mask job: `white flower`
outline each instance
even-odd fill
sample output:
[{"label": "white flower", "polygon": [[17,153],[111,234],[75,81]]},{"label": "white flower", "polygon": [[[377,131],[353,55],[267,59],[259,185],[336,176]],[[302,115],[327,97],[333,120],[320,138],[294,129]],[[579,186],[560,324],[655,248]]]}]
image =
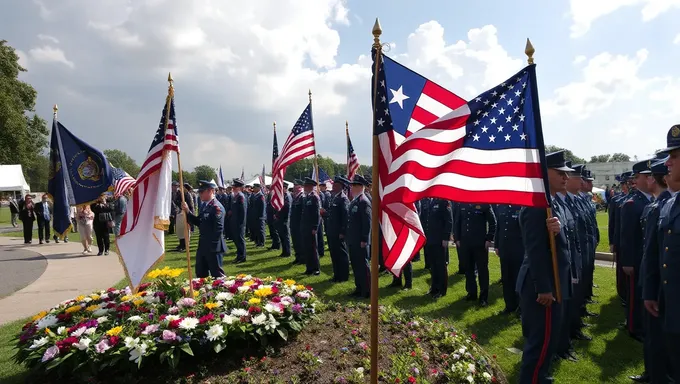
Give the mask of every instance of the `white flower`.
[{"label": "white flower", "polygon": [[265,326],[266,329],[269,330],[274,330],[280,323],[276,321],[276,320],[270,313],[268,316],[268,320],[269,320]]},{"label": "white flower", "polygon": [[78,343],[74,343],[73,346],[82,351],[88,349],[89,346],[91,342],[92,341],[88,338],[81,338]]},{"label": "white flower", "polygon": [[61,335],[66,333],[66,327],[62,326],[59,326],[57,330],[57,334]]},{"label": "white flower", "polygon": [[222,326],[218,324],[214,324],[216,325],[211,326],[205,333],[209,341],[214,341],[224,334],[224,330]]},{"label": "white flower", "polygon": [[79,337],[86,331],[86,327],[81,327],[71,333],[70,336]]},{"label": "white flower", "polygon": [[36,349],[41,347],[46,344],[49,340],[49,338],[47,337],[43,337],[41,338],[33,341],[33,342],[29,349]]},{"label": "white flower", "polygon": [[180,308],[185,308],[192,307],[196,304],[196,300],[195,300],[192,298],[182,298],[177,303]]},{"label": "white flower", "polygon": [[169,322],[180,319],[180,316],[176,315],[169,315],[167,316],[166,316],[165,320]]},{"label": "white flower", "polygon": [[90,335],[94,334],[96,332],[96,328],[92,327],[85,329],[85,334]]},{"label": "white flower", "polygon": [[235,283],[235,281],[233,280],[228,280],[223,283],[225,287],[230,287],[234,285]]},{"label": "white flower", "polygon": [[142,321],[142,317],[137,315],[136,315],[128,318],[128,321],[135,322],[137,322]]},{"label": "white flower", "polygon": [[54,326],[58,323],[58,319],[55,315],[49,314],[44,317],[37,322],[37,325],[38,329],[42,329]]},{"label": "white flower", "polygon": [[153,303],[157,303],[160,302],[160,299],[156,297],[154,297],[152,293],[150,293],[145,296],[144,297],[145,302],[149,304]]},{"label": "white flower", "polygon": [[191,317],[187,317],[182,320],[179,324],[179,328],[187,330],[195,329],[199,322],[199,320],[198,319]]},{"label": "white flower", "polygon": [[242,293],[247,292],[251,289],[250,288],[249,286],[239,286],[238,288],[238,292]]},{"label": "white flower", "polygon": [[174,306],[173,306],[169,308],[168,309],[168,313],[171,314],[175,314],[179,313],[180,309],[178,307]]},{"label": "white flower", "polygon": [[468,365],[468,371],[474,373],[475,369],[475,364],[471,363],[469,364]]},{"label": "white flower", "polygon": [[261,314],[252,318],[251,320],[254,325],[258,325],[262,324],[267,320],[267,316],[265,314]]},{"label": "white flower", "polygon": [[97,318],[98,325],[99,324],[100,324],[104,323],[108,321],[108,317],[104,316]]},{"label": "white flower", "polygon": [[356,372],[358,373],[360,377],[363,377],[364,373],[364,368],[362,367],[358,367],[357,369],[356,367]]},{"label": "white flower", "polygon": [[41,360],[43,363],[52,359],[59,355],[59,348],[55,345],[53,346],[48,348],[43,355],[42,360]]},{"label": "white flower", "polygon": [[231,314],[232,316],[240,318],[248,315],[248,311],[244,309],[237,308],[233,308],[235,309],[232,309]]},{"label": "white flower", "polygon": [[218,308],[223,306],[224,304],[224,302],[220,300],[217,300],[215,303]]},{"label": "white flower", "polygon": [[462,347],[457,351],[461,354],[465,354],[466,348],[467,347],[462,346],[464,347]]},{"label": "white flower", "polygon": [[297,297],[304,299],[308,299],[312,296],[307,292],[305,291],[301,291],[296,294]]},{"label": "white flower", "polygon": [[469,374],[466,378],[467,381],[471,383],[474,383],[474,378],[470,375]]},{"label": "white flower", "polygon": [[226,315],[222,318],[222,322],[229,325],[232,324],[233,324],[234,321],[239,321],[239,319],[240,318],[229,315]]},{"label": "white flower", "polygon": [[102,293],[100,296],[100,300],[105,300],[109,298],[109,294],[107,293]]},{"label": "white flower", "polygon": [[136,347],[139,343],[139,338],[126,337],[124,340],[125,346],[130,349]]},{"label": "white flower", "polygon": [[95,345],[95,349],[97,353],[101,353],[100,354],[105,352],[109,349],[111,348],[109,344],[107,339],[104,339],[99,342],[99,343]]},{"label": "white flower", "polygon": [[264,308],[267,312],[273,313],[277,313],[277,314],[282,312],[282,307],[278,305],[270,303],[267,303]]},{"label": "white flower", "polygon": [[232,300],[234,296],[232,293],[228,292],[219,292],[215,297],[216,300],[223,301],[228,301]]},{"label": "white flower", "polygon": [[453,354],[452,356],[454,360],[458,360],[460,359],[460,355],[456,353],[457,354]]},{"label": "white flower", "polygon": [[491,379],[492,377],[492,375],[487,372],[483,372],[482,376],[486,379]]},{"label": "white flower", "polygon": [[148,346],[144,343],[143,343],[136,346],[132,349],[130,351],[130,356],[129,360],[138,363],[141,359],[146,353]]},{"label": "white flower", "polygon": [[108,313],[109,311],[110,310],[103,308],[99,308],[101,309],[98,309],[93,312],[93,316],[102,316]]},{"label": "white flower", "polygon": [[252,276],[250,275],[246,275],[243,279],[243,280],[248,281],[252,279]]}]

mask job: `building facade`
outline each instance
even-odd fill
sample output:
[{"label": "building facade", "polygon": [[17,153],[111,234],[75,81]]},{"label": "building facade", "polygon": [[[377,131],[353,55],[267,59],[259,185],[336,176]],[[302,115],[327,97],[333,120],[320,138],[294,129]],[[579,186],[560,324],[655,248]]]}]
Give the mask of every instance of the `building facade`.
[{"label": "building facade", "polygon": [[631,170],[633,165],[635,162],[631,161],[629,162],[617,162],[595,163],[587,163],[586,168],[590,170],[594,179],[593,185],[600,188],[604,188],[619,184],[615,177],[624,172]]}]

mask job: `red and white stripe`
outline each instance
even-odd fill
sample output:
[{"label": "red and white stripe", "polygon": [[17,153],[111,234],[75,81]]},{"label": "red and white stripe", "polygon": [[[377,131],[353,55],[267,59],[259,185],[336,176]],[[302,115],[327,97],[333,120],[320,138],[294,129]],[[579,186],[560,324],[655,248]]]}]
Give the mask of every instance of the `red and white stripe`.
[{"label": "red and white stripe", "polygon": [[287,139],[277,159],[274,164],[272,175],[273,179],[272,184],[272,205],[276,210],[280,210],[283,206],[284,192],[283,178],[287,167],[292,164],[300,160],[314,156],[315,152],[314,131],[310,130],[295,136],[292,131]]},{"label": "red and white stripe", "polygon": [[[354,150],[348,151],[347,167],[347,177],[350,181],[357,172],[360,166],[357,156]],[[352,147],[351,146],[350,141],[349,135],[347,138],[348,142],[348,148]]]},{"label": "red and white stripe", "polygon": [[128,175],[127,175],[122,178],[116,181],[114,189],[114,197],[118,197],[124,194],[127,190],[135,185],[136,181],[136,180]]}]

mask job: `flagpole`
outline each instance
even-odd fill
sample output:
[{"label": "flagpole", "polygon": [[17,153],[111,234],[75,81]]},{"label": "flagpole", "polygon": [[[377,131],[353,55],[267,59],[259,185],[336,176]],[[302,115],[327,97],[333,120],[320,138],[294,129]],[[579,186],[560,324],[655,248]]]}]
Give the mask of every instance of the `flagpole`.
[{"label": "flagpole", "polygon": [[348,126],[348,122],[346,119],[345,129],[346,127],[346,148],[347,146],[346,155],[346,174],[349,178],[350,169],[350,165],[349,160],[350,160],[349,153],[349,139]]},{"label": "flagpole", "polygon": [[[371,336],[370,345],[371,353],[370,384],[378,384],[378,329],[379,311],[378,307],[379,301],[379,263],[378,259],[379,255],[378,251],[381,246],[379,234],[380,228],[379,224],[381,209],[381,204],[379,190],[379,174],[380,148],[378,136],[372,131],[372,178],[376,183],[372,191],[371,249],[371,289],[370,293],[371,325]],[[379,64],[381,59],[382,49],[380,38],[382,31],[378,18],[377,17],[372,30],[374,38],[373,48],[376,52],[374,73],[373,96],[373,124],[375,127],[375,113]]]},{"label": "flagpole", "polygon": [[[550,233],[549,238],[551,253],[553,274],[555,285],[556,301],[560,304],[562,300],[562,296],[558,266],[557,257],[555,236]],[[530,65],[535,64],[533,56],[535,52],[535,50],[528,37],[525,48],[525,53],[528,57],[527,62]],[[553,217],[552,209],[549,205],[546,209],[548,219],[549,218]],[[537,121],[540,121],[540,112],[534,114]],[[532,87],[536,87],[535,81],[532,81]],[[535,99],[534,104],[536,105],[538,101]],[[546,191],[548,195],[550,191]]]},{"label": "flagpole", "polygon": [[[273,181],[275,166],[275,159],[272,159],[272,169],[271,167],[272,173],[272,183],[273,185]],[[273,121],[273,136],[276,137],[276,121]],[[278,151],[278,142],[277,144],[277,153]],[[274,142],[274,137],[273,140]]]},{"label": "flagpole", "polygon": [[[319,191],[319,176],[318,163],[316,147],[315,145],[314,163],[315,177],[315,179],[317,187],[317,191]],[[312,96],[311,89],[309,89],[308,94],[310,107],[312,103]],[[310,119],[312,119],[311,113],[312,113],[311,107],[310,109]]]},{"label": "flagpole", "polygon": [[[193,290],[192,273],[190,251],[189,225],[188,212],[182,210],[185,217],[184,234],[186,254],[187,269],[189,284],[189,297],[193,299]],[[170,72],[168,76],[169,87],[166,102],[165,129],[167,131],[170,117],[171,102],[174,97],[173,79]],[[185,203],[185,192],[183,180],[180,151],[177,151],[178,172],[180,192],[182,207]]]}]

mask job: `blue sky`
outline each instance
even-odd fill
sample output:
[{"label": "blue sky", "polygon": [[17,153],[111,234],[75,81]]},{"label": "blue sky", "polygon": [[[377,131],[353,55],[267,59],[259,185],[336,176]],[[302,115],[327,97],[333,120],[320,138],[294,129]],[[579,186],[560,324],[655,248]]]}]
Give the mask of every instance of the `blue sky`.
[{"label": "blue sky", "polygon": [[158,121],[167,86],[166,73],[172,70],[176,83],[176,102],[184,166],[222,164],[226,174],[258,173],[263,163],[270,164],[272,121],[277,120],[280,144],[307,103],[307,88],[314,92],[314,116],[318,153],[344,162],[344,121],[349,120],[353,142],[362,163],[370,161],[370,61],[371,29],[376,16],[380,17],[384,43],[394,44],[388,55],[461,96],[471,98],[515,73],[526,61],[524,47],[527,36],[534,43],[546,143],[566,147],[582,157],[605,153],[622,152],[642,158],[664,145],[665,134],[680,112],[676,97],[680,90],[678,26],[679,1],[649,0],[480,1],[476,2],[444,1],[274,0],[245,3],[233,1],[132,0],[66,1],[25,0],[5,2],[0,19],[2,35],[16,48],[28,72],[21,77],[35,86],[39,94],[37,112],[49,121],[53,104],[60,104],[60,121],[91,144],[103,148],[121,148],[141,163]]}]

